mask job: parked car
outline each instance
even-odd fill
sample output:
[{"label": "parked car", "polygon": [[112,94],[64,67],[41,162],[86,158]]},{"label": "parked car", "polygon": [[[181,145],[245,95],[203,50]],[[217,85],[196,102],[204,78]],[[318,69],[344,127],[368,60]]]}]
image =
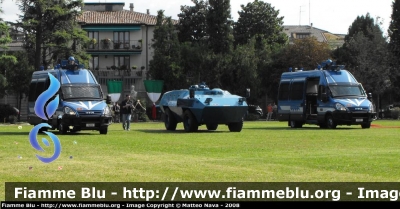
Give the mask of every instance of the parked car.
[{"label": "parked car", "polygon": [[392,118],[395,116],[392,116],[392,111],[397,107],[399,107],[400,109],[400,104],[392,104],[388,105],[383,109],[380,110],[379,115],[380,118]]},{"label": "parked car", "polygon": [[258,118],[259,120],[262,116],[263,118],[264,113],[263,115],[263,110],[257,105],[253,105],[249,104],[248,107],[248,114],[246,115],[252,114],[256,115]]},{"label": "parked car", "polygon": [[17,108],[12,106],[8,104],[0,104],[0,122],[7,122],[14,123],[17,119],[20,113],[20,112]]}]

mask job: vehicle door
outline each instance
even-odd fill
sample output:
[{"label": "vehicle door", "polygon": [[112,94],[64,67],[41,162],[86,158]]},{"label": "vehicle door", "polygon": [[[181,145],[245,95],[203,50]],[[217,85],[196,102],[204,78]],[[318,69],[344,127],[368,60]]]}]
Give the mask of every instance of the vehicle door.
[{"label": "vehicle door", "polygon": [[296,78],[292,79],[290,87],[289,99],[290,103],[290,120],[293,121],[304,121],[305,117],[305,113],[306,107],[304,94],[305,92],[305,79],[304,77],[302,78]]}]

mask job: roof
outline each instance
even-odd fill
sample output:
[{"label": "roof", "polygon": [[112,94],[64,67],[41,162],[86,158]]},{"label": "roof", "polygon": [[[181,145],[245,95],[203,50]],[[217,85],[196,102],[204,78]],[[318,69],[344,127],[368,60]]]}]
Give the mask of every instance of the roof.
[{"label": "roof", "polygon": [[[86,24],[135,24],[156,25],[157,20],[157,16],[144,13],[137,12],[128,10],[122,10],[120,11],[84,11],[81,16],[77,17],[78,22]],[[174,23],[177,23],[177,20],[173,20]]]},{"label": "roof", "polygon": [[284,28],[283,31],[289,38],[291,42],[295,39],[296,39],[296,35],[303,34],[308,34],[313,37],[314,37],[318,40],[316,41],[323,42],[331,44],[329,45],[339,46],[343,45],[344,41],[344,35],[338,34],[334,34],[324,30],[307,25],[283,25]]},{"label": "roof", "polygon": [[293,38],[294,33],[295,34],[302,33],[306,34],[307,33],[312,35],[310,36],[316,37],[319,42],[325,42],[327,41],[324,35],[324,33],[330,33],[327,31],[323,30],[313,27],[306,25],[301,26],[301,25],[296,26],[292,25],[284,25],[284,30],[282,31],[288,35],[288,37]]},{"label": "roof", "polygon": [[82,15],[77,18],[78,22],[84,23],[87,24],[138,24],[155,25],[156,23],[156,16],[151,15],[143,13],[136,12],[132,12],[127,10],[124,10],[120,11],[84,11]]}]

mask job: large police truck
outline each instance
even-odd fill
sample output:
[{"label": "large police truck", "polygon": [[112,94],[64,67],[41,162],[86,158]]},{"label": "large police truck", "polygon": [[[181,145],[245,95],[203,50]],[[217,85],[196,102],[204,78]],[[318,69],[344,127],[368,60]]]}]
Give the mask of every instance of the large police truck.
[{"label": "large police truck", "polygon": [[[32,125],[36,125],[44,122],[49,124],[53,130],[58,129],[60,134],[65,134],[68,132],[75,132],[83,130],[97,130],[102,134],[107,134],[108,127],[111,123],[112,115],[109,107],[103,98],[103,93],[100,85],[95,78],[91,71],[84,69],[82,65],[76,63],[72,65],[68,64],[68,60],[64,60],[53,69],[36,71],[33,73],[30,85],[28,100],[28,122]],[[59,106],[53,115],[49,115],[47,120],[42,119],[36,115],[34,108],[39,95],[48,89],[50,84],[50,78],[48,73],[54,76],[60,83],[60,87],[58,92],[59,100]]]},{"label": "large police truck", "polygon": [[372,95],[366,93],[361,83],[359,83],[351,73],[344,69],[344,65],[337,65],[329,59],[320,65],[315,70],[299,71],[291,71],[282,73],[279,86],[278,97],[278,121],[287,121],[290,128],[300,128],[305,124],[314,124],[324,128],[334,129],[339,125],[361,125],[362,128],[370,128],[371,124],[376,113],[372,101]]}]

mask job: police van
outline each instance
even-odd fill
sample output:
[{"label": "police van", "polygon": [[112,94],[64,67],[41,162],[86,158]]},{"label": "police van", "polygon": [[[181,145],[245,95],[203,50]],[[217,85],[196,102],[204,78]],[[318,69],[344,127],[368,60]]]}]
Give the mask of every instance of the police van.
[{"label": "police van", "polygon": [[[112,115],[109,107],[103,98],[103,93],[100,85],[95,78],[91,71],[84,69],[82,65],[77,62],[69,65],[68,60],[62,60],[61,64],[57,65],[54,69],[35,71],[32,76],[29,90],[28,103],[28,124],[35,125],[42,123],[47,123],[51,126],[53,130],[58,129],[60,134],[65,134],[68,132],[75,132],[83,130],[97,130],[102,134],[107,134],[108,128],[112,121]],[[35,104],[38,98],[43,92],[48,90],[50,85],[50,80],[49,73],[55,77],[60,82],[60,87],[57,93],[59,100],[58,107],[53,115],[48,115],[48,120],[45,120],[35,114]],[[109,101],[111,99],[107,97]]]},{"label": "police van", "polygon": [[359,83],[351,73],[344,69],[344,65],[337,65],[329,59],[320,65],[314,70],[303,71],[303,70],[292,72],[291,68],[288,72],[282,73],[279,86],[278,95],[278,121],[287,121],[290,128],[300,128],[305,124],[314,124],[324,128],[334,129],[339,125],[361,125],[362,128],[370,128],[371,124],[376,113],[372,101],[372,95],[366,93],[361,83]]}]

